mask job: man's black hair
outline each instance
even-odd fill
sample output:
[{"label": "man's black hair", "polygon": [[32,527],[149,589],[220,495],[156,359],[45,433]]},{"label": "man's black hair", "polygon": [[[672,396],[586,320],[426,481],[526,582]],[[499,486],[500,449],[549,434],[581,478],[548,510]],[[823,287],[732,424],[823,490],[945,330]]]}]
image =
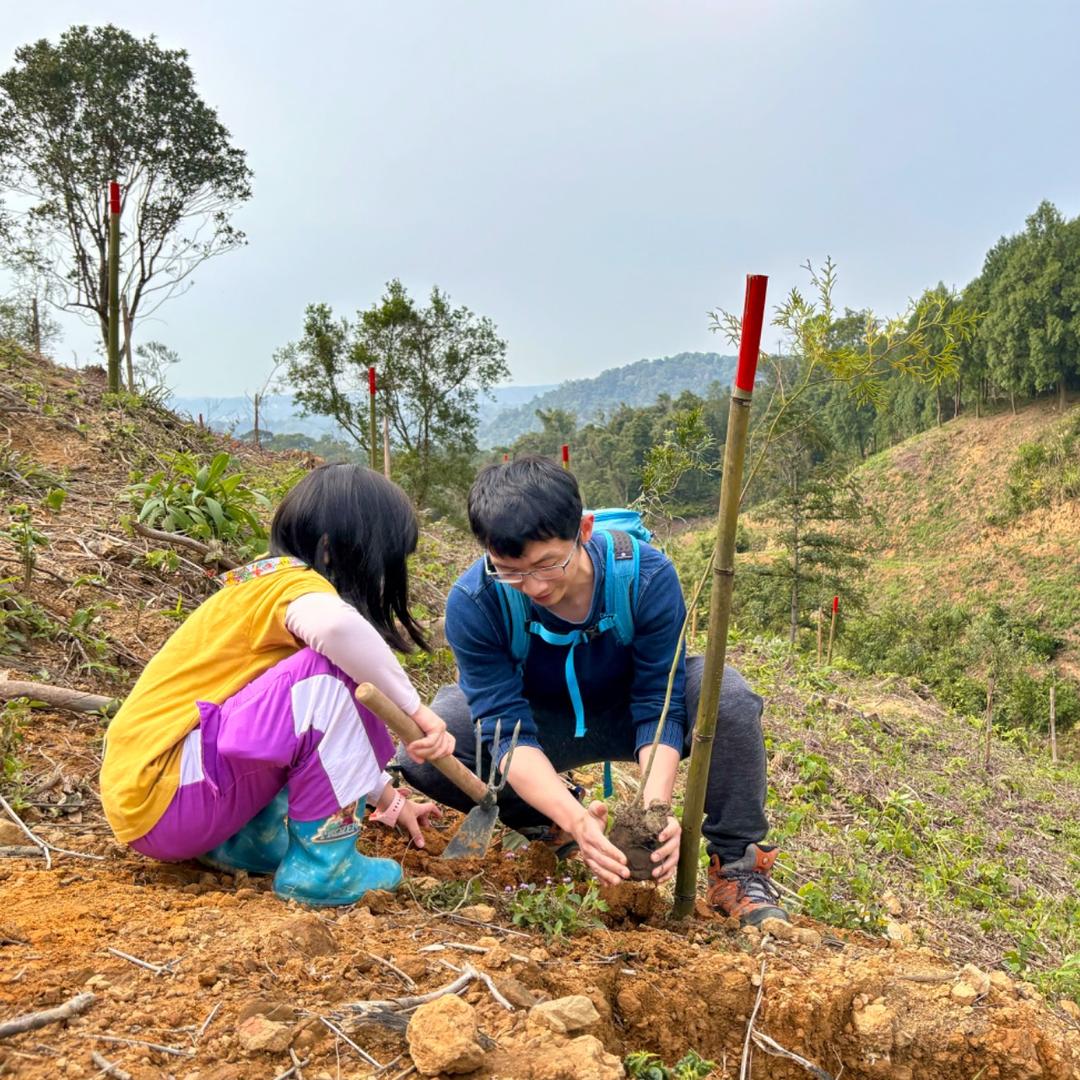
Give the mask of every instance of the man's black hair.
[{"label": "man's black hair", "polygon": [[[403,490],[377,472],[356,464],[331,464],[318,467],[296,484],[277,507],[271,524],[269,552],[274,556],[287,555],[298,558],[329,581],[340,596],[370,622],[390,646],[407,653],[414,645],[429,648],[421,630],[408,610],[407,557],[416,550],[419,529],[413,507]],[[408,635],[408,641],[395,623],[395,616]]]},{"label": "man's black hair", "polygon": [[574,475],[546,457],[529,455],[507,463],[488,465],[478,474],[469,492],[468,511],[471,530],[482,546],[500,556],[518,559],[529,542],[555,539],[574,540],[580,528],[583,506],[578,484]]}]

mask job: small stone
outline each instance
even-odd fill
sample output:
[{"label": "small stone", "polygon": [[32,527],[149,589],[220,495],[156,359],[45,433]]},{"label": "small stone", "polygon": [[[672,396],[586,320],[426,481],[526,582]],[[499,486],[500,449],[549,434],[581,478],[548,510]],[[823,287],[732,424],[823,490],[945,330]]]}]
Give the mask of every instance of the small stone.
[{"label": "small stone", "polygon": [[301,952],[308,956],[322,956],[336,953],[338,947],[333,934],[329,927],[315,915],[305,914],[296,917],[283,924],[280,929],[282,937]]},{"label": "small stone", "polygon": [[581,1030],[599,1022],[600,1016],[593,1002],[585,995],[571,995],[540,1004],[533,1007],[530,1013],[531,1020],[560,1034],[565,1034]]},{"label": "small stone", "polygon": [[423,1076],[433,1076],[442,1073],[454,1075],[474,1071],[482,1064],[484,1052],[476,1040],[477,1022],[474,1008],[451,993],[419,1007],[410,1019],[406,1033],[410,1054],[417,1072]]},{"label": "small stone", "polygon": [[821,937],[819,933],[811,928],[801,927],[777,918],[765,918],[760,925],[760,929],[778,940],[798,943],[814,947],[821,946]]},{"label": "small stone", "polygon": [[1068,998],[1061,998],[1058,1003],[1062,1010],[1066,1012],[1074,1021],[1080,1022],[1080,1004]]},{"label": "small stone", "polygon": [[489,949],[488,953],[484,957],[484,962],[487,967],[497,969],[505,966],[511,959],[509,951],[503,945],[497,945]]},{"label": "small stone", "polygon": [[532,961],[539,964],[545,962],[549,959],[549,954],[547,950],[538,946],[529,950],[529,956]]},{"label": "small stone", "polygon": [[212,970],[205,970],[198,973],[197,980],[200,986],[206,987],[213,986],[218,979],[217,971]]},{"label": "small stone", "polygon": [[496,909],[493,905],[479,903],[464,907],[457,913],[464,918],[487,924],[493,922],[497,913]]},{"label": "small stone", "polygon": [[980,996],[975,987],[971,986],[968,982],[961,980],[951,987],[950,995],[952,999],[961,1005],[972,1005]]},{"label": "small stone", "polygon": [[1013,982],[1005,972],[1001,971],[995,971],[990,974],[990,981],[992,986],[1000,992],[1005,993],[1012,993],[1014,988]]},{"label": "small stone", "polygon": [[286,1051],[290,1045],[292,1030],[289,1024],[274,1022],[261,1015],[254,1015],[241,1022],[237,1029],[238,1039],[241,1049],[247,1053],[269,1052],[278,1053]]}]

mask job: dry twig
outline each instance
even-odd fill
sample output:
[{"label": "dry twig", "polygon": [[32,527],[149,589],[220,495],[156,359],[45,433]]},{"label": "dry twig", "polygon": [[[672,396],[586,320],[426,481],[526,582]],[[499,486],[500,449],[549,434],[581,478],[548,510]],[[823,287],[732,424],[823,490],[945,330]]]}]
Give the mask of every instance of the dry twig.
[{"label": "dry twig", "polygon": [[77,1016],[88,1009],[95,1001],[95,995],[88,992],[77,995],[57,1007],[21,1016],[0,1025],[0,1040]]},{"label": "dry twig", "polygon": [[113,1080],[132,1080],[131,1074],[121,1068],[117,1065],[108,1061],[103,1055],[96,1051],[91,1051],[91,1059],[94,1065],[105,1075],[113,1078]]}]

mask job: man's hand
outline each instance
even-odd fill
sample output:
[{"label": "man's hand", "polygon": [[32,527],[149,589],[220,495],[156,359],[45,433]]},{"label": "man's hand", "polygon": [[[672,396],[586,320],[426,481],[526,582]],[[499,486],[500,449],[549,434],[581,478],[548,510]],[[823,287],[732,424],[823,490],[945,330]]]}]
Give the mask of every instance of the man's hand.
[{"label": "man's hand", "polygon": [[602,883],[610,885],[617,884],[629,877],[630,873],[625,855],[608,840],[604,832],[608,813],[606,804],[595,800],[577,818],[569,831],[578,844],[583,861]]},{"label": "man's hand", "polygon": [[659,884],[668,880],[675,874],[678,864],[681,835],[681,825],[677,819],[669,816],[665,827],[659,834],[658,839],[661,845],[652,854],[651,858],[656,865],[652,872],[653,879]]},{"label": "man's hand", "polygon": [[452,754],[455,747],[455,739],[447,730],[445,722],[427,706],[422,704],[411,717],[424,733],[423,737],[407,744],[405,748],[410,758],[415,762],[432,761]]}]

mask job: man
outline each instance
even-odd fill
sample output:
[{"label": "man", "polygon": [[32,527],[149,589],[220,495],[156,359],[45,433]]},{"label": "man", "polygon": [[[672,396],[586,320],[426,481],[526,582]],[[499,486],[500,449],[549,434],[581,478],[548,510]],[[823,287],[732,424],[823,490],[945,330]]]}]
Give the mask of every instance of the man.
[{"label": "man", "polygon": [[[508,764],[508,784],[499,799],[501,820],[531,838],[542,838],[561,851],[576,843],[586,864],[600,880],[611,885],[630,876],[625,857],[604,835],[608,809],[601,801],[583,807],[558,773],[602,760],[637,761],[644,774],[666,693],[669,675],[686,609],[675,569],[664,554],[643,542],[633,594],[633,640],[623,645],[604,616],[609,537],[595,532],[593,515],[584,512],[576,478],[544,457],[526,457],[482,470],[469,492],[470,527],[486,553],[457,580],[447,600],[445,630],[459,668],[459,686],[442,686],[431,706],[457,740],[455,755],[471,769],[475,764],[474,720],[483,724],[485,770],[492,754],[502,767],[515,723],[521,721],[520,738]],[[787,919],[769,877],[778,849],[761,843],[767,833],[765,755],[761,725],[762,700],[732,668],[725,671],[707,792],[705,834],[710,855],[708,899],[719,911],[755,925],[768,917]],[[644,794],[646,806],[654,800],[670,804],[679,760],[689,753],[703,670],[703,658],[679,658],[669,711]],[[430,797],[465,811],[470,801],[430,765],[403,761],[406,781]],[[506,600],[498,593],[510,587],[526,597],[530,632],[524,661],[514,654]],[[671,879],[677,867],[681,829],[670,816],[652,856],[656,882]],[[492,746],[496,720],[501,720],[498,746]]]}]

